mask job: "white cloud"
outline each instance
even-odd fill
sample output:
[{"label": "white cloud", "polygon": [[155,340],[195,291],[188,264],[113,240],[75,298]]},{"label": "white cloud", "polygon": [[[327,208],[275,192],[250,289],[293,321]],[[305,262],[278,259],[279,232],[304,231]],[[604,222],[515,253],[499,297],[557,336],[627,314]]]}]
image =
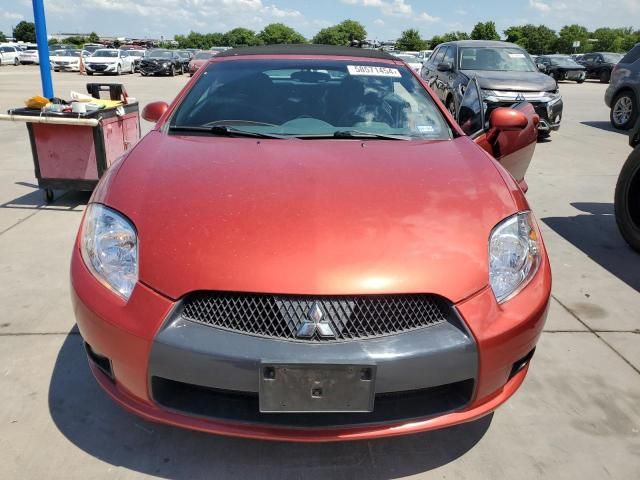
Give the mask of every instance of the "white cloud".
[{"label": "white cloud", "polygon": [[373,23],[378,26],[384,26],[385,24],[385,22],[381,19],[377,18]]},{"label": "white cloud", "polygon": [[419,16],[418,14],[418,20],[424,22],[436,22],[441,20],[441,18],[439,17],[430,15],[426,12],[422,12]]},{"label": "white cloud", "polygon": [[18,21],[23,19],[23,15],[14,12],[10,12],[2,9],[0,9],[0,18],[4,20],[11,21]]},{"label": "white cloud", "polygon": [[551,6],[548,4],[538,0],[529,0],[529,7],[542,13],[547,13],[551,11]]},{"label": "white cloud", "polygon": [[344,3],[349,5],[358,6],[377,8],[385,15],[394,16],[410,16],[413,11],[412,6],[404,0],[340,0]]}]

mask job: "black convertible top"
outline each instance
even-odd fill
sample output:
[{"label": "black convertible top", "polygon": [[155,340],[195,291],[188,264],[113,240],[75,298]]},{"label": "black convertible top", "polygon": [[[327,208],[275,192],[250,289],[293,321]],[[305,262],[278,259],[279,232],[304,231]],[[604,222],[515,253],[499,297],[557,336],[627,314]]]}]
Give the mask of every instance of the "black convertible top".
[{"label": "black convertible top", "polygon": [[338,56],[344,56],[391,60],[397,61],[398,59],[385,52],[377,50],[340,46],[305,44],[280,44],[278,45],[272,45],[252,47],[242,47],[224,51],[216,55],[216,57],[224,57],[258,55],[315,55]]}]

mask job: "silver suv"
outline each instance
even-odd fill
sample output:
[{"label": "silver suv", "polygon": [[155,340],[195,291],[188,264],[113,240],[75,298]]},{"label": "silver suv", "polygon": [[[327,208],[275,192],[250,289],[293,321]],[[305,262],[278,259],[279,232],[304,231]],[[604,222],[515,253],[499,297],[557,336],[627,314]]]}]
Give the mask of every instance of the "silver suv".
[{"label": "silver suv", "polygon": [[613,127],[622,130],[630,130],[638,117],[640,104],[640,43],[638,43],[627,53],[613,69],[611,73],[610,83],[605,93],[605,103],[611,109],[610,116],[610,120]]}]

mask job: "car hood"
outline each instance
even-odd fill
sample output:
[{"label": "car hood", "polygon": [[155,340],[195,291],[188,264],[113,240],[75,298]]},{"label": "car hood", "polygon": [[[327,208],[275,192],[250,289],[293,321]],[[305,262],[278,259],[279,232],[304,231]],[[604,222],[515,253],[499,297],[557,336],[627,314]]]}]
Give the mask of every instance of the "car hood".
[{"label": "car hood", "polygon": [[285,140],[170,136],[154,130],[139,143],[114,174],[100,184],[93,198],[125,214],[135,225],[139,235],[140,281],[174,299],[195,290],[215,290],[307,294],[439,293],[454,302],[464,299],[488,284],[488,237],[495,224],[515,212],[515,203],[494,162],[466,136],[450,141],[426,142],[334,140]]},{"label": "car hood", "polygon": [[471,70],[463,70],[462,72],[470,78],[477,77],[480,88],[492,90],[523,91],[551,91],[557,88],[556,81],[547,75],[540,72],[514,72]]}]

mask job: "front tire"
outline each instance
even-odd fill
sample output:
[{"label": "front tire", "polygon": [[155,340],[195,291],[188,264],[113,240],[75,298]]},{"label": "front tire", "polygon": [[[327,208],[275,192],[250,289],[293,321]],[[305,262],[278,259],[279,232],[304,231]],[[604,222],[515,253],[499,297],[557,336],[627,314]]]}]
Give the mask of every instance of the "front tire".
[{"label": "front tire", "polygon": [[640,147],[636,147],[623,166],[618,179],[615,192],[614,206],[616,221],[619,229],[626,242],[635,250],[640,253]]},{"label": "front tire", "polygon": [[614,98],[610,112],[610,122],[614,128],[622,130],[628,130],[633,126],[638,115],[638,106],[635,97],[631,91],[625,91],[620,93]]},{"label": "front tire", "polygon": [[86,73],[88,76],[92,76],[94,72],[88,71],[87,69]]},{"label": "front tire", "polygon": [[116,75],[119,76],[122,74],[122,69],[120,64],[118,64],[116,70]]},{"label": "front tire", "polygon": [[609,83],[610,77],[610,72],[605,70],[605,71],[600,72],[599,79],[600,83]]},{"label": "front tire", "polygon": [[13,65],[15,66],[19,66],[20,64],[20,62],[18,58],[16,56],[14,59]]},{"label": "front tire", "polygon": [[174,77],[176,74],[176,70],[174,65],[172,65],[170,71],[169,75],[172,77]]}]

